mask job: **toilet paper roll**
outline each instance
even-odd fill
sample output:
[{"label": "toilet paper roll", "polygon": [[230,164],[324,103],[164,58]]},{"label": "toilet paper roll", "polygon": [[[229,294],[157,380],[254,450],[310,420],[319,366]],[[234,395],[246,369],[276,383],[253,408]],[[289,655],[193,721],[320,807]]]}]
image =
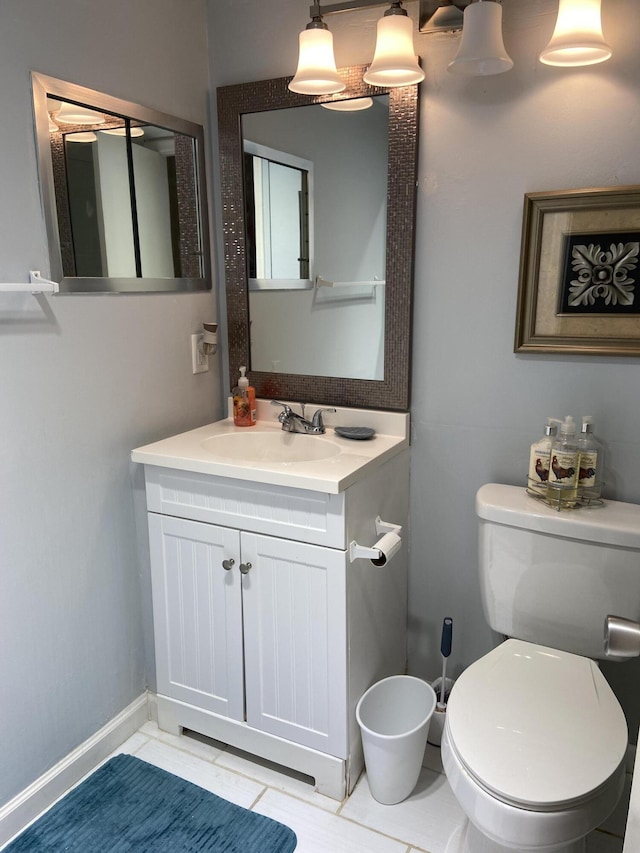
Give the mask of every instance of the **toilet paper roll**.
[{"label": "toilet paper roll", "polygon": [[372,566],[383,567],[397,552],[400,548],[402,543],[401,537],[393,532],[384,534],[372,548],[380,552],[380,557],[371,559]]}]

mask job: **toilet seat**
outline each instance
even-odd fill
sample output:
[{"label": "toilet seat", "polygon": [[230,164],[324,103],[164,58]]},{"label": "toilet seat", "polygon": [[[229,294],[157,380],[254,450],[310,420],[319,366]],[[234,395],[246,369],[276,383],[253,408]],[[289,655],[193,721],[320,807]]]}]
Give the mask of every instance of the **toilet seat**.
[{"label": "toilet seat", "polygon": [[595,663],[587,658],[518,640],[508,640],[468,668],[456,682],[447,706],[446,724],[449,746],[467,772],[482,789],[504,803],[531,811],[551,812],[579,806],[597,796],[624,762],[627,745],[627,727],[623,713],[612,691]]}]

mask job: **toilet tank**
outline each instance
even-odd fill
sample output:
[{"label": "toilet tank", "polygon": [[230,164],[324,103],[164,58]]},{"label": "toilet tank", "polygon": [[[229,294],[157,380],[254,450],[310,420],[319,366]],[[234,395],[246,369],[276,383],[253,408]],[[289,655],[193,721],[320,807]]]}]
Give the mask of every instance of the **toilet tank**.
[{"label": "toilet tank", "polygon": [[480,488],[476,497],[476,510],[479,520],[479,572],[483,605],[488,625],[501,634],[598,659],[605,659],[603,639],[604,623],[608,614],[640,621],[640,505],[606,500],[604,506],[558,512],[526,494],[525,488],[490,483]]}]

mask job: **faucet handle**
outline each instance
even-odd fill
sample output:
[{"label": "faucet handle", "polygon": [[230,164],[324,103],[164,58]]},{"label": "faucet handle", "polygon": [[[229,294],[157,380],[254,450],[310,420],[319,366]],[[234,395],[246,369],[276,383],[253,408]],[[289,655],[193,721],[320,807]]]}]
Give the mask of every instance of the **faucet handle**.
[{"label": "faucet handle", "polygon": [[270,404],[273,406],[280,406],[283,408],[283,412],[280,414],[288,415],[292,414],[292,410],[288,404],[272,399]]},{"label": "faucet handle", "polygon": [[317,410],[314,414],[312,419],[312,423],[313,427],[317,428],[324,429],[323,416],[322,418],[323,413],[335,413],[336,409],[332,407],[330,408],[321,408]]}]

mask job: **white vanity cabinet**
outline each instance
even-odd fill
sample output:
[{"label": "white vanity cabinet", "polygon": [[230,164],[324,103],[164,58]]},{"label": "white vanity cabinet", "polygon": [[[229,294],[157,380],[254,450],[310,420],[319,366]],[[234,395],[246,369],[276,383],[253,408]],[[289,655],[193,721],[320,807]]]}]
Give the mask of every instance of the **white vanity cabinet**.
[{"label": "white vanity cabinet", "polygon": [[158,693],[247,724],[257,729],[346,759],[346,680],[345,551],[337,550],[185,519],[149,513]]},{"label": "white vanity cabinet", "polygon": [[[312,776],[319,791],[341,800],[355,783],[364,763],[354,707],[364,691],[379,678],[404,671],[406,656],[406,531],[408,507],[408,450],[402,449],[340,492],[331,493],[145,464],[156,659],[158,721],[160,728],[178,734],[185,727]],[[375,517],[403,526],[403,546],[384,567],[375,567],[366,559],[350,560],[349,543],[372,546],[376,540]]]}]

